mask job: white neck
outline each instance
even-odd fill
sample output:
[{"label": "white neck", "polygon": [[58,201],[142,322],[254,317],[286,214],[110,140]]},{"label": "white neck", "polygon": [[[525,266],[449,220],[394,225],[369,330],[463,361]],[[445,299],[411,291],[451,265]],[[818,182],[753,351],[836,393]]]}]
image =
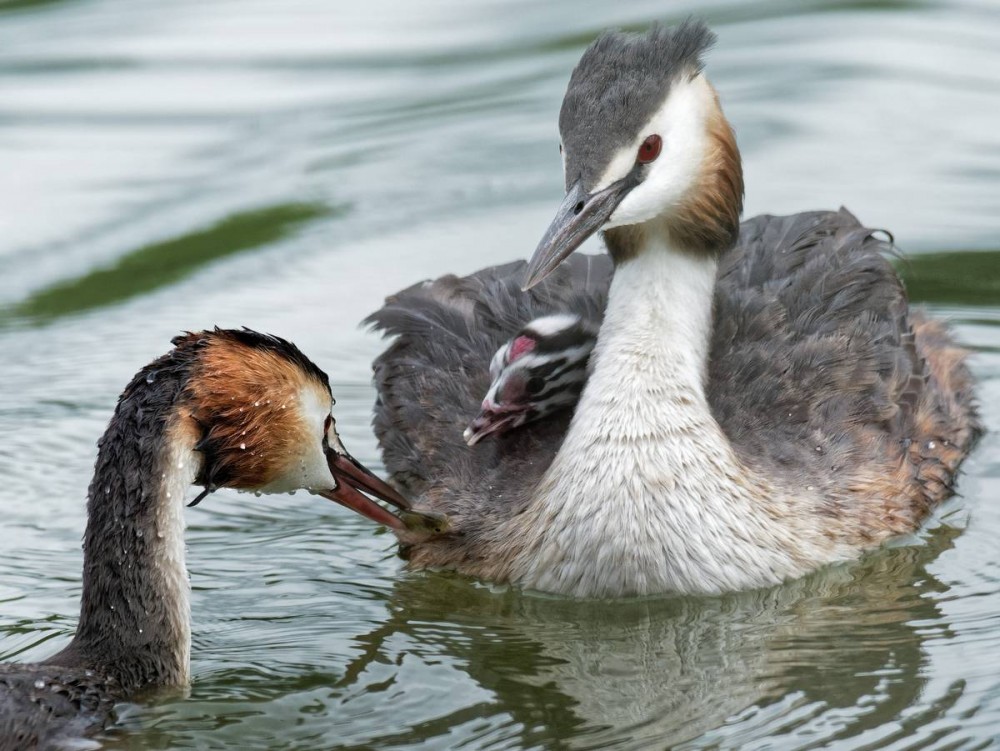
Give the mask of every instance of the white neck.
[{"label": "white neck", "polygon": [[190,595],[190,581],[186,565],[185,518],[185,498],[195,479],[200,467],[200,458],[183,439],[171,440],[167,456],[168,467],[161,491],[165,495],[156,511],[157,545],[153,547],[156,572],[162,578],[161,589],[164,606],[164,616],[171,621],[171,627],[176,635],[176,659],[182,672],[177,683],[184,684],[190,681],[191,628]]},{"label": "white neck", "polygon": [[617,596],[666,592],[718,592],[767,585],[804,573],[793,529],[774,519],[781,511],[769,485],[744,469],[711,413],[705,393],[706,368],[711,329],[716,260],[676,250],[654,235],[634,258],[618,266],[611,286],[607,309],[594,354],[595,365],[562,446],[537,491],[525,521],[528,543],[511,577],[529,588],[578,596]]}]

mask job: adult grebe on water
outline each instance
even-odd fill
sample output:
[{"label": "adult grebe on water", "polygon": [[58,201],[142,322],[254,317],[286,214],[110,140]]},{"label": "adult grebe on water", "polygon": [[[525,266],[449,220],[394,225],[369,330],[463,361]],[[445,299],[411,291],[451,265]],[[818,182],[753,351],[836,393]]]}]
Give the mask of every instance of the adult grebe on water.
[{"label": "adult grebe on water", "polygon": [[[188,577],[185,562],[183,509],[187,488],[194,483],[206,489],[191,505],[219,486],[263,493],[278,493],[304,489],[336,501],[393,529],[435,527],[439,520],[411,513],[407,501],[350,456],[340,442],[331,413],[332,399],[328,377],[290,342],[248,330],[213,330],[175,338],[173,350],[139,371],[123,393],[101,441],[88,497],[81,610],[77,631],[67,647],[42,663],[0,665],[0,750],[83,748],[82,737],[106,724],[114,705],[143,689],[185,685],[189,680],[191,637]],[[368,492],[403,509],[402,518],[394,516],[358,491]]]},{"label": "adult grebe on water", "polygon": [[[909,308],[904,288],[883,253],[889,248],[845,210],[758,217],[739,224],[744,186],[739,150],[700,59],[715,37],[702,23],[689,21],[674,29],[656,28],[644,34],[605,33],[588,48],[571,76],[559,118],[567,196],[531,260],[416,285],[388,299],[369,321],[396,339],[374,366],[378,392],[375,425],[387,467],[399,485],[424,507],[449,515],[450,533],[420,540],[398,533],[412,566],[450,568],[479,578],[580,597],[613,597],[665,592],[714,593],[773,585],[836,561],[850,560],[891,537],[915,530],[935,505],[951,494],[957,469],[980,429],[964,354],[942,325]],[[578,405],[467,448],[461,437],[489,388],[488,364],[499,346],[533,318],[588,308],[605,311]],[[594,232],[602,232],[610,257],[568,256]]]}]

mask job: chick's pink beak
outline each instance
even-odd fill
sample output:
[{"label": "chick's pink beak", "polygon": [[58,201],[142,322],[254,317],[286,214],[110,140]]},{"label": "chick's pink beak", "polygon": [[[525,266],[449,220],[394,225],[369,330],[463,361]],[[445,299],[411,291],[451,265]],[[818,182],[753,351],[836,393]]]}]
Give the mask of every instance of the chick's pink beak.
[{"label": "chick's pink beak", "polygon": [[473,446],[484,438],[492,434],[503,432],[520,424],[520,420],[524,413],[524,408],[498,408],[493,405],[488,406],[485,401],[483,407],[463,433],[463,438],[469,446]]}]

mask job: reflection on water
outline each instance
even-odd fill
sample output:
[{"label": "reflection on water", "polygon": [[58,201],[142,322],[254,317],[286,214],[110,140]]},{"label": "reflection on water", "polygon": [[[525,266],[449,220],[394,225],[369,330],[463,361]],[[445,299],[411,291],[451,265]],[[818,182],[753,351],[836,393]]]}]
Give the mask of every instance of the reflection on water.
[{"label": "reflection on water", "polygon": [[748,171],[748,214],[847,206],[865,222],[890,229],[906,256],[898,265],[912,297],[953,322],[972,348],[988,434],[967,466],[959,491],[927,531],[859,561],[771,590],[714,598],[655,598],[616,603],[574,602],[489,587],[451,575],[403,572],[389,538],[326,503],[303,496],[255,499],[221,492],[188,513],[194,624],[193,685],[189,695],[166,694],[123,708],[108,747],[134,749],[219,748],[986,748],[1000,725],[1000,679],[990,656],[1000,648],[1000,509],[1000,290],[1000,47],[1000,20],[991,0],[688,2],[406,2],[326,3],[315,0],[77,0],[0,2],[0,352],[0,506],[0,659],[38,659],[65,643],[76,622],[84,496],[98,438],[124,382],[181,330],[243,324],[291,337],[331,373],[343,437],[363,462],[378,464],[370,425],[370,363],[382,344],[355,326],[385,295],[425,277],[527,256],[548,220],[561,191],[555,120],[567,76],[583,46],[604,26],[638,27],[699,11],[721,35],[708,67],[737,131]]},{"label": "reflection on water", "polygon": [[911,257],[901,266],[900,270],[906,282],[908,292],[913,299],[926,302],[994,307],[1000,304],[1000,251],[954,251],[946,253],[929,253]]},{"label": "reflection on water", "polygon": [[180,237],[150,244],[124,255],[108,268],[98,268],[75,279],[60,282],[33,293],[13,308],[13,316],[44,320],[116,303],[173,283],[192,274],[202,265],[230,255],[276,242],[304,222],[330,212],[318,205],[300,204],[287,204],[260,209],[231,216],[207,229],[188,233]]},{"label": "reflection on water", "polygon": [[[567,747],[604,748],[616,742],[642,750],[667,737],[677,744],[704,735],[708,741],[738,748],[747,728],[727,727],[726,719],[746,712],[755,733],[787,721],[787,704],[804,709],[801,719],[814,723],[825,709],[850,709],[864,699],[872,712],[890,717],[920,695],[925,683],[920,674],[925,660],[913,619],[932,620],[940,615],[930,595],[943,588],[923,566],[950,545],[958,530],[943,530],[930,546],[899,549],[850,569],[832,570],[782,588],[713,599],[648,599],[615,603],[582,603],[469,588],[459,581],[414,578],[396,585],[387,621],[358,639],[364,650],[348,667],[340,686],[366,685],[369,673],[378,674],[378,662],[389,662],[402,634],[426,650],[458,658],[467,674],[496,697],[484,714],[509,713],[521,728],[523,746],[562,739]],[[858,734],[867,724],[862,720],[860,729],[847,722],[837,735],[842,739]],[[369,738],[375,746],[393,745],[393,732]],[[442,612],[447,614],[447,628],[438,627]]]}]

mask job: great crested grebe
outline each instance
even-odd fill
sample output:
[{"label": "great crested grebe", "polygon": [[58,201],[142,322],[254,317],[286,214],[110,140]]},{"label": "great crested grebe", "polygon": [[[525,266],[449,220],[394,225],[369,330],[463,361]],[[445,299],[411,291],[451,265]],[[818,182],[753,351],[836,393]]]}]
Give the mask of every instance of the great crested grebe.
[{"label": "great crested grebe", "polygon": [[[481,578],[574,596],[606,597],[665,592],[714,593],[773,585],[859,553],[918,526],[934,505],[950,494],[955,476],[979,429],[965,356],[941,324],[909,310],[904,288],[883,254],[889,248],[846,211],[758,217],[740,224],[744,180],[736,141],[700,61],[715,36],[699,21],[640,34],[604,33],[586,50],[571,77],[559,117],[567,196],[530,262],[419,284],[391,298],[369,321],[396,339],[375,364],[379,396],[374,422],[388,470],[420,504],[450,517],[451,533],[419,541],[399,533],[412,566],[450,568]],[[536,316],[583,307],[607,293],[607,302],[586,385],[570,422],[567,411],[469,449],[458,436],[478,407],[491,354],[525,322]],[[570,255],[588,236],[601,230],[611,260]]]},{"label": "great crested grebe", "polygon": [[598,326],[580,315],[564,313],[540,317],[529,322],[497,350],[490,363],[491,383],[483,400],[480,411],[462,435],[470,446],[489,435],[508,431],[576,404],[587,376],[587,364],[596,341]]},{"label": "great crested grebe", "polygon": [[[226,487],[262,493],[277,493],[305,489],[335,501],[394,529],[420,526],[434,519],[409,513],[409,503],[349,455],[339,439],[331,413],[332,398],[327,375],[287,341],[248,330],[214,330],[177,337],[172,351],[140,370],[122,394],[102,440],[88,494],[81,609],[77,632],[67,647],[42,663],[0,665],[0,749],[58,748],[104,725],[114,705],[144,688],[187,684],[191,642],[188,577],[185,565],[183,504],[187,487],[194,483],[206,489],[191,505],[215,488]],[[358,492],[363,490],[404,509],[403,521]]]}]

